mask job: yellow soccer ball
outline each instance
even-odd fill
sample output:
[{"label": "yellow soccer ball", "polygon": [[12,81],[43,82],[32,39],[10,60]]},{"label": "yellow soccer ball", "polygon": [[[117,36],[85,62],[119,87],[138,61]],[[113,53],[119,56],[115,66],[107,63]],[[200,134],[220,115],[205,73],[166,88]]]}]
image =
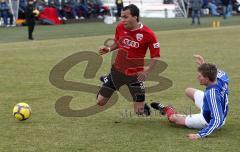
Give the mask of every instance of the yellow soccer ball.
[{"label": "yellow soccer ball", "polygon": [[34,13],[36,17],[39,16],[40,13],[39,10],[35,9],[34,11],[33,9],[33,13]]},{"label": "yellow soccer ball", "polygon": [[26,120],[26,119],[30,118],[32,112],[30,106],[26,103],[19,103],[15,105],[13,109],[13,114],[16,119],[20,121]]}]

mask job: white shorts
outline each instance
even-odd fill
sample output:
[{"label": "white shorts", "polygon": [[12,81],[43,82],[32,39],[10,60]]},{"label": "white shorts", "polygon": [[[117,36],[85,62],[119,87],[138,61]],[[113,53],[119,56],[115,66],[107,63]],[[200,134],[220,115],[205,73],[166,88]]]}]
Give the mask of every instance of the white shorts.
[{"label": "white shorts", "polygon": [[202,109],[203,104],[204,92],[200,90],[196,90],[194,93],[194,101],[196,106],[200,109]]},{"label": "white shorts", "polygon": [[204,93],[203,91],[199,90],[198,90],[194,92],[194,100],[195,104],[201,111],[199,114],[195,114],[187,115],[186,119],[185,120],[185,125],[190,128],[201,129],[207,126],[208,124],[203,116],[202,111],[203,101]]}]

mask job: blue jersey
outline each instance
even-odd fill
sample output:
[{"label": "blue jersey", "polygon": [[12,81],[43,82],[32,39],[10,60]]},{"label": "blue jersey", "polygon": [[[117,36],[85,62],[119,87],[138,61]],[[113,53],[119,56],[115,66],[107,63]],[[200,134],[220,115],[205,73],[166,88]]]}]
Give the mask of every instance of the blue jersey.
[{"label": "blue jersey", "polygon": [[206,87],[206,89],[204,93],[203,103],[202,112],[204,117],[208,124],[208,126],[207,126],[198,132],[198,136],[199,135],[202,137],[208,136],[210,134],[216,129],[221,127],[224,123],[228,112],[228,85],[229,79],[227,75],[224,71],[218,71],[216,84],[212,85]]}]

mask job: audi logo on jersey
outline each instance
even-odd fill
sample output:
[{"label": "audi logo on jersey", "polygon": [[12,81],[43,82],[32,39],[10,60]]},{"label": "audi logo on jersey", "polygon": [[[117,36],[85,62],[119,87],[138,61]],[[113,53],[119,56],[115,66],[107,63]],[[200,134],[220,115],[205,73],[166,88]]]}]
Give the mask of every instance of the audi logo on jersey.
[{"label": "audi logo on jersey", "polygon": [[127,38],[124,38],[122,41],[123,46],[134,47],[135,48],[139,48],[139,42],[136,42]]},{"label": "audi logo on jersey", "polygon": [[160,48],[160,43],[158,42],[156,43],[154,43],[153,46],[155,48]]}]

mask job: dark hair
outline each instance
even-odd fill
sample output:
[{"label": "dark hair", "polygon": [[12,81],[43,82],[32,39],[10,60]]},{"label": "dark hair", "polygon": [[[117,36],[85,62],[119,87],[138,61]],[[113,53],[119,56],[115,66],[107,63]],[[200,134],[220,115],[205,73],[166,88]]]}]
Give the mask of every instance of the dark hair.
[{"label": "dark hair", "polygon": [[136,5],[132,4],[129,5],[123,8],[123,11],[130,10],[131,15],[133,16],[137,16],[137,22],[139,22],[139,12],[140,12],[138,7]]},{"label": "dark hair", "polygon": [[217,68],[215,64],[208,63],[204,63],[198,67],[198,72],[200,72],[204,77],[209,78],[210,81],[213,82],[216,80],[217,74]]}]

